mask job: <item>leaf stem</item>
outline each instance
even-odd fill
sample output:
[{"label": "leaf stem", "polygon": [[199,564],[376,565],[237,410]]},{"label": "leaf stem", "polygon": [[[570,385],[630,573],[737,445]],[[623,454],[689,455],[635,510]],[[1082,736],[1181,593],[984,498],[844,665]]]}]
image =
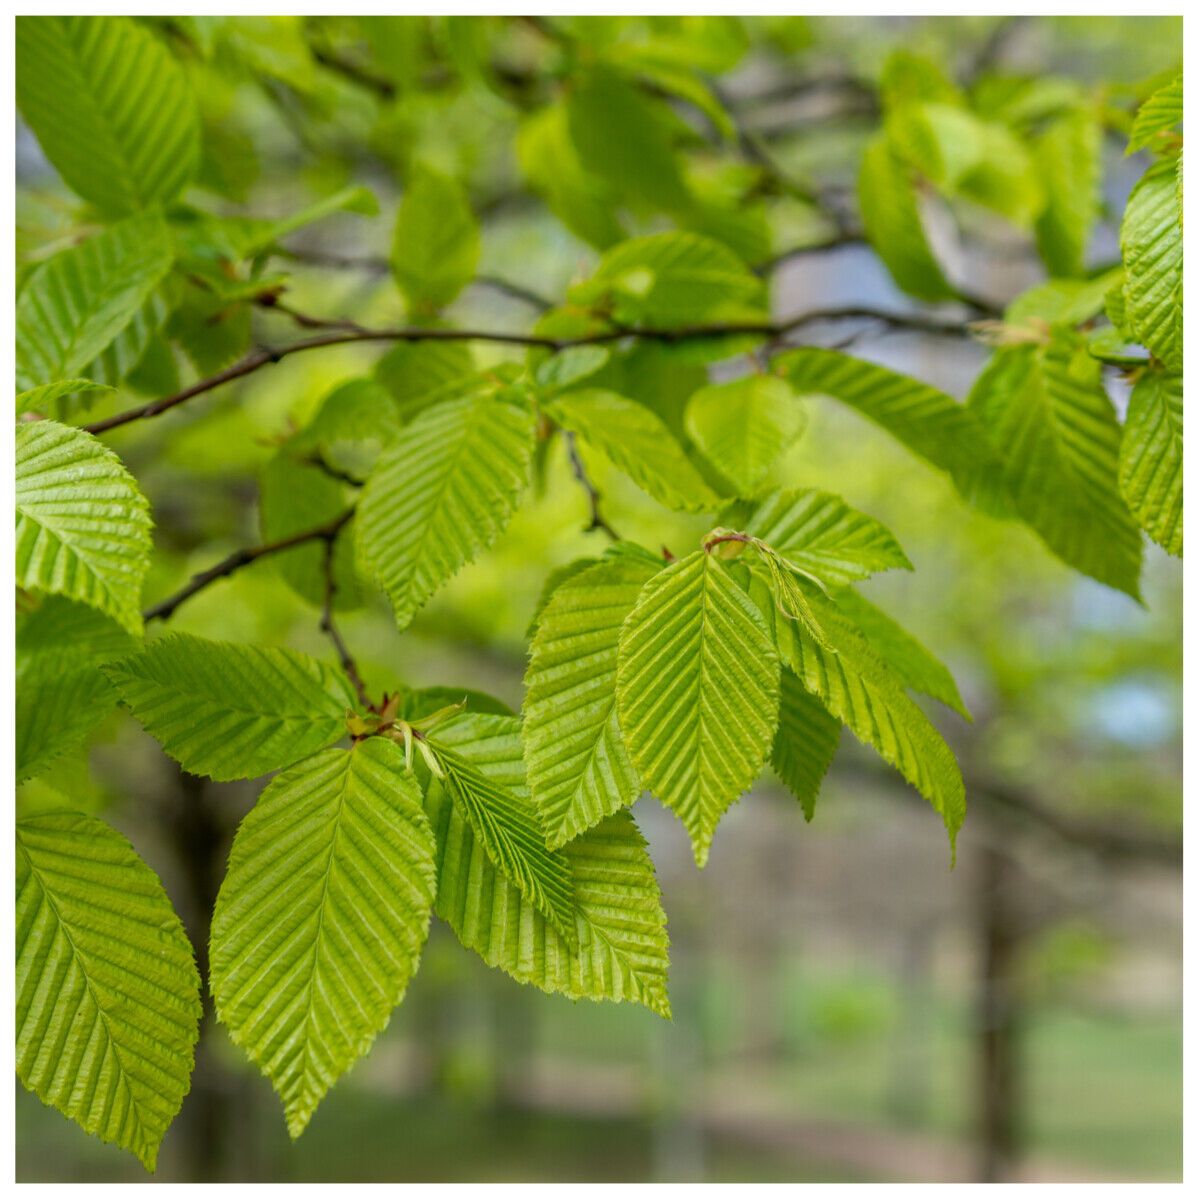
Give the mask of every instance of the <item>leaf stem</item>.
[{"label": "leaf stem", "polygon": [[591,519],[586,531],[599,529],[604,531],[613,542],[620,541],[620,536],[610,524],[603,517],[600,510],[600,495],[588,475],[576,445],[574,432],[564,431],[564,437],[568,455],[574,476],[586,492],[589,502]]},{"label": "leaf stem", "polygon": [[336,626],[333,617],[333,601],[336,590],[334,574],[334,555],[337,530],[324,533],[325,552],[323,559],[324,595],[319,627],[330,639],[337,653],[341,666],[354,687],[360,702],[368,711],[379,713],[379,708],[370,699],[354,658]]}]

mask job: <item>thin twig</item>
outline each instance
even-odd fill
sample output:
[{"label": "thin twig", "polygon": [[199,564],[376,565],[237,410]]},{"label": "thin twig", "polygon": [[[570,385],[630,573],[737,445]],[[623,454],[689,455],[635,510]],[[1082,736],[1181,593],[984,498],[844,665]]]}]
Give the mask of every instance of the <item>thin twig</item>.
[{"label": "thin twig", "polygon": [[564,436],[568,454],[574,476],[586,492],[590,509],[590,523],[587,527],[587,531],[599,529],[605,532],[612,541],[621,541],[620,536],[610,524],[603,517],[600,510],[600,495],[587,473],[575,443],[575,435],[571,432],[565,432]]},{"label": "thin twig", "polygon": [[186,586],[142,613],[143,621],[169,618],[181,604],[213,583],[260,559],[317,539],[331,541],[351,517],[353,510],[349,509],[331,521],[320,526],[291,535],[273,542],[238,550],[212,567],[196,575]]},{"label": "thin twig", "polygon": [[336,627],[333,617],[333,600],[336,589],[334,574],[336,532],[325,536],[325,551],[323,561],[324,591],[323,604],[319,627],[331,640],[338,655],[341,666],[354,687],[360,702],[368,711],[379,712],[378,706],[370,700],[354,658]]}]

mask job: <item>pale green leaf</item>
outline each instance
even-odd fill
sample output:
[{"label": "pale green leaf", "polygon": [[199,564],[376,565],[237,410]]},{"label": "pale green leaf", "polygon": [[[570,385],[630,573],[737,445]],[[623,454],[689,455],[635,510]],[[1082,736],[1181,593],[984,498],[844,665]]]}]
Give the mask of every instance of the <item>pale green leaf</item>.
[{"label": "pale green leaf", "polygon": [[1051,276],[1076,276],[1083,270],[1092,229],[1101,211],[1103,162],[1102,128],[1099,122],[1089,111],[1077,110],[1053,121],[1040,136],[1034,150],[1038,173],[1045,189],[1046,205],[1035,224],[1039,252]]},{"label": "pale green leaf", "polygon": [[255,778],[309,756],[345,735],[344,714],[357,703],[352,687],[341,672],[292,650],[216,641],[173,632],[153,642],[133,656],[105,666],[104,671],[140,723],[186,771],[220,780]]},{"label": "pale green leaf", "polygon": [[448,304],[474,276],[479,255],[478,226],[462,188],[456,181],[430,169],[422,167],[414,171],[404,192],[395,229],[390,261],[396,282],[414,309],[437,310]]},{"label": "pale green leaf", "polygon": [[403,996],[426,939],[436,884],[434,840],[413,774],[405,768],[403,750],[385,739],[372,737],[347,750],[328,749],[275,776],[238,829],[213,916],[211,939],[212,987],[219,1019],[272,1083],[284,1104],[289,1134],[297,1138],[336,1079],[365,1054]]},{"label": "pale green leaf", "polygon": [[679,815],[690,834],[698,866],[705,863],[715,828],[723,814],[758,778],[775,730],[779,697],[779,662],[762,617],[718,557],[701,550],[671,565],[646,583],[620,637],[617,689],[620,729],[645,786]]},{"label": "pale green leaf", "polygon": [[72,378],[31,388],[19,393],[16,398],[16,414],[39,410],[48,410],[55,402],[77,393],[96,393],[113,390],[106,385],[97,383],[88,379]]},{"label": "pale green leaf", "polygon": [[1135,118],[1126,154],[1134,153],[1150,144],[1159,134],[1171,130],[1183,120],[1183,77],[1181,73],[1175,80],[1154,92],[1140,107]]},{"label": "pale green leaf", "polygon": [[641,588],[659,567],[654,563],[623,555],[592,565],[561,582],[540,614],[530,650],[523,709],[525,757],[531,794],[546,830],[547,845],[554,850],[637,798],[641,786],[623,741],[617,719],[615,695],[619,638],[623,622],[636,602]]},{"label": "pale green leaf", "polygon": [[430,405],[478,389],[479,382],[470,348],[466,343],[433,341],[399,342],[376,362],[373,377],[389,392],[398,407],[401,424],[410,421]]},{"label": "pale green leaf", "polygon": [[15,433],[16,585],[31,590],[60,594],[100,609],[133,633],[141,633],[140,594],[152,544],[147,501],[116,455],[87,433],[46,420],[19,424]]},{"label": "pale green leaf", "polygon": [[18,105],[49,159],[73,190],[112,217],[123,215],[174,199],[194,176],[200,157],[199,121],[188,81],[180,64],[147,28],[124,16],[22,16],[16,23],[16,84]]},{"label": "pale green leaf", "polygon": [[1183,556],[1183,444],[1182,379],[1177,375],[1147,371],[1136,384],[1131,395],[1119,453],[1119,481],[1122,494],[1143,529],[1170,554]]},{"label": "pale green leaf", "polygon": [[56,810],[16,821],[16,1067],[24,1086],[98,1137],[132,1151],[153,1172],[161,1140],[188,1090],[201,1010],[200,982],[191,947],[161,883],[122,836],[97,819],[77,813]]},{"label": "pale green leaf", "polygon": [[1018,295],[1005,309],[1005,323],[1030,326],[1037,322],[1052,324],[1076,325],[1089,321],[1105,309],[1106,299],[1116,290],[1119,294],[1124,278],[1123,268],[1117,267],[1090,279],[1053,279],[1035,285]]},{"label": "pale green leaf", "polygon": [[402,630],[437,588],[489,546],[506,526],[529,479],[535,428],[533,410],[519,395],[492,392],[441,402],[421,413],[381,457],[362,492],[357,511],[358,538],[363,554],[391,599],[398,625]]},{"label": "pale green leaf", "polygon": [[771,765],[782,782],[801,803],[806,820],[812,821],[820,785],[831,763],[840,739],[841,723],[825,709],[821,701],[808,692],[792,670],[786,667],[781,670],[779,722],[771,753]]}]

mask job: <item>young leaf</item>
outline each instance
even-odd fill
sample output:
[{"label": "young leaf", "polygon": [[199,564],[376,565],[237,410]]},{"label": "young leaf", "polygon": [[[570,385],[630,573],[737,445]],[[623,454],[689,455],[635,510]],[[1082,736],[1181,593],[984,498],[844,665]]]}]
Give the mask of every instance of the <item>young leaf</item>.
[{"label": "young leaf", "polygon": [[346,750],[328,749],[274,777],[238,830],[214,912],[211,937],[212,987],[219,1019],[271,1081],[284,1104],[289,1134],[298,1138],[328,1089],[368,1048],[387,1023],[416,969],[427,934],[436,885],[434,840],[413,774],[405,768],[403,750],[384,738],[371,737]]},{"label": "young leaf", "polygon": [[848,583],[891,568],[913,569],[895,537],[881,522],[848,506],[840,497],[828,492],[809,490],[774,490],[755,500],[735,500],[720,511],[717,519],[719,525],[749,534],[776,550],[783,558],[828,585]]},{"label": "young leaf", "polygon": [[412,308],[423,311],[440,309],[453,300],[474,276],[479,254],[478,226],[462,188],[456,181],[423,166],[414,171],[402,198],[396,225],[390,261],[396,282]]},{"label": "young leaf", "polygon": [[656,500],[672,510],[689,512],[712,511],[720,502],[720,498],[697,471],[678,442],[656,414],[646,407],[613,392],[595,388],[570,391],[548,405],[549,414],[564,427],[598,449]]},{"label": "young leaf", "polygon": [[56,810],[16,821],[16,1066],[23,1085],[95,1135],[132,1151],[149,1171],[154,1171],[160,1142],[188,1090],[201,1011],[200,984],[191,946],[160,882],[123,837],[94,817]]},{"label": "young leaf", "polygon": [[[487,854],[467,814],[441,782],[432,779],[424,802],[436,834],[438,861],[437,913],[453,927],[460,940],[488,963],[520,981],[574,998],[640,1003],[663,1016],[671,1016],[667,993],[668,943],[659,890],[646,846],[629,812],[616,812],[575,839],[554,856],[566,861],[571,875],[574,912],[573,939],[566,941],[522,895]],[[454,741],[479,771],[511,795],[529,802],[518,720],[499,717],[463,718],[445,729],[445,739]]]},{"label": "young leaf", "polygon": [[1088,355],[1080,337],[1060,328],[1046,345],[1023,345],[999,349],[972,389],[968,407],[983,423],[1004,460],[1005,481],[1017,510],[1053,553],[1076,569],[1137,598],[1142,541],[1118,492],[1117,475],[1120,428],[1102,383],[1100,364]]},{"label": "young leaf", "polygon": [[87,433],[47,420],[19,424],[15,435],[16,585],[31,590],[60,594],[100,609],[134,634],[141,634],[140,593],[151,549],[149,504],[116,455]]},{"label": "young leaf", "polygon": [[685,414],[685,423],[689,436],[711,465],[728,481],[737,496],[754,495],[775,460],[797,440],[806,425],[806,414],[802,403],[783,379],[773,375],[754,374],[742,378],[701,388],[690,399]]},{"label": "young leaf", "polygon": [[1038,140],[1035,150],[1037,168],[1046,192],[1046,206],[1035,224],[1039,252],[1052,277],[1079,275],[1084,267],[1091,231],[1100,212],[1103,163],[1102,128],[1091,112],[1077,110],[1052,122]]},{"label": "young leaf", "polygon": [[1181,557],[1183,552],[1183,425],[1181,376],[1148,370],[1133,388],[1119,451],[1119,481],[1122,494],[1143,529],[1168,552]]},{"label": "young leaf", "polygon": [[98,668],[100,664],[129,654],[136,645],[129,633],[94,609],[57,596],[45,597],[35,610],[17,618],[15,755],[17,784],[42,772],[63,752],[82,740],[117,702],[117,692]]},{"label": "young leaf", "polygon": [[356,520],[360,549],[390,597],[401,630],[439,586],[491,544],[505,528],[529,479],[535,424],[531,406],[508,393],[482,393],[436,404],[419,416],[381,457],[361,493]]},{"label": "young leaf", "polygon": [[373,377],[390,394],[398,409],[400,424],[408,423],[433,403],[456,397],[479,388],[479,380],[469,346],[463,343],[427,341],[423,342],[400,342],[376,362]]},{"label": "young leaf", "polygon": [[1126,154],[1130,154],[1146,147],[1161,133],[1171,130],[1183,120],[1183,77],[1181,73],[1175,80],[1154,92],[1140,107],[1134,122]]},{"label": "young leaf", "polygon": [[668,567],[646,583],[621,632],[616,690],[620,727],[644,785],[681,817],[691,837],[698,866],[706,862],[713,833],[722,815],[758,777],[776,728],[779,696],[779,662],[762,618],[720,559],[702,549]]},{"label": "young leaf", "polygon": [[16,376],[18,389],[28,389],[85,372],[128,327],[139,325],[117,362],[97,364],[106,368],[101,382],[114,384],[137,363],[150,335],[166,313],[152,294],[171,266],[173,253],[167,228],[160,214],[151,212],[122,222],[72,248],[60,252],[33,270],[16,304]]},{"label": "young leaf", "polygon": [[554,592],[540,616],[531,647],[523,709],[525,758],[530,789],[546,830],[547,845],[553,850],[636,799],[641,787],[619,731],[615,696],[618,642],[622,624],[636,602],[641,588],[658,568],[652,563],[625,556],[603,561],[569,577]]},{"label": "young leaf", "polygon": [[97,383],[89,379],[73,378],[34,387],[19,393],[16,398],[16,414],[20,415],[28,411],[47,410],[58,401],[77,393],[94,393],[113,390],[106,385]]},{"label": "young leaf", "polygon": [[801,803],[806,821],[812,821],[820,785],[831,763],[840,739],[841,723],[825,709],[820,700],[808,692],[792,670],[785,667],[781,672],[779,723],[771,753],[771,765],[782,782]]},{"label": "young leaf", "polygon": [[16,22],[16,81],[18,106],[48,157],[71,189],[110,216],[122,216],[175,198],[194,176],[200,157],[199,120],[183,68],[147,28],[123,16],[71,16],[24,16]]},{"label": "young leaf", "polygon": [[353,690],[342,673],[307,656],[285,649],[215,641],[173,632],[147,645],[137,654],[102,668],[138,721],[185,770],[221,781],[257,777],[291,764],[323,748],[345,734],[345,712],[358,704]]}]

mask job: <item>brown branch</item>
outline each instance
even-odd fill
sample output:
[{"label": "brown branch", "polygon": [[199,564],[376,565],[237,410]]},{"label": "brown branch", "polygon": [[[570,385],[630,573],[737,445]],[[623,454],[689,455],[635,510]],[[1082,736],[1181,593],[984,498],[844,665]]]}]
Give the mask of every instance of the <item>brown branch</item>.
[{"label": "brown branch", "polygon": [[211,584],[264,557],[287,550],[313,540],[321,539],[331,543],[341,529],[351,517],[353,510],[349,509],[333,520],[315,528],[299,532],[273,542],[238,550],[207,570],[198,574],[183,588],[146,610],[142,614],[144,622],[169,618],[180,605]]},{"label": "brown branch", "polygon": [[603,517],[600,510],[600,495],[587,473],[575,443],[575,435],[571,432],[565,432],[564,436],[568,455],[574,476],[586,492],[589,503],[591,520],[585,531],[603,530],[612,541],[621,541],[620,536],[615,530]]},{"label": "brown branch", "polygon": [[371,702],[354,658],[336,627],[333,617],[333,600],[336,589],[333,565],[337,530],[332,533],[324,535],[325,551],[323,561],[324,591],[323,604],[319,627],[330,638],[338,655],[341,666],[353,685],[361,705],[370,712],[379,712],[378,706]]}]

